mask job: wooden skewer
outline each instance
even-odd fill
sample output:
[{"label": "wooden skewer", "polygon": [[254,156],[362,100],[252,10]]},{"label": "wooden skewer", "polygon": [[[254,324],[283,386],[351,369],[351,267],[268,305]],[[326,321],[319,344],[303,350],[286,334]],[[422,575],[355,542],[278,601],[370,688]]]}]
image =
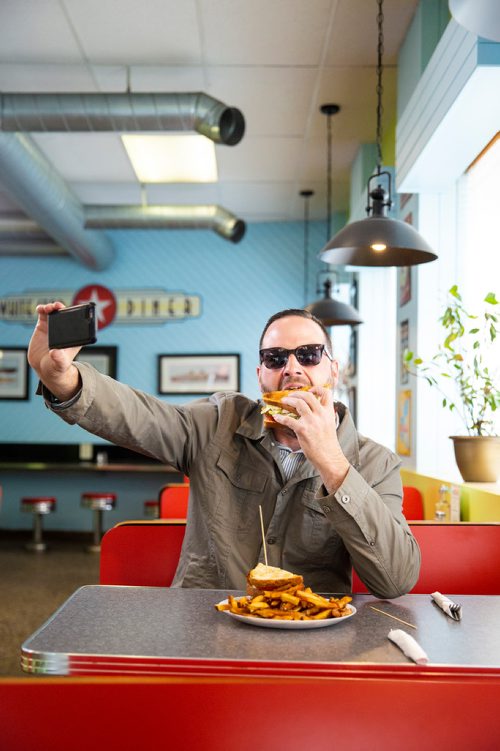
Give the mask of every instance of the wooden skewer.
[{"label": "wooden skewer", "polygon": [[368,606],[373,610],[383,614],[412,628],[417,629],[417,626],[416,626],[401,619],[383,610],[381,610],[373,606]]},{"label": "wooden skewer", "polygon": [[266,566],[268,565],[267,552],[265,538],[263,519],[262,507],[263,506],[259,505],[260,520],[261,526],[261,530],[263,546],[265,562]]}]

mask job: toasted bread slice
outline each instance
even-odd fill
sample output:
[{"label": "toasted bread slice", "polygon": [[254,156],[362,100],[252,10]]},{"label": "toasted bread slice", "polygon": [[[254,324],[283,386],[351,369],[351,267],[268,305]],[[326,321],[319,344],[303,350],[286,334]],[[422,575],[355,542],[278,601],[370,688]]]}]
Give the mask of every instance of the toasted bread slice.
[{"label": "toasted bread slice", "polygon": [[277,567],[270,566],[260,563],[247,574],[247,581],[250,586],[260,590],[271,590],[285,589],[292,586],[303,585],[303,577]]}]

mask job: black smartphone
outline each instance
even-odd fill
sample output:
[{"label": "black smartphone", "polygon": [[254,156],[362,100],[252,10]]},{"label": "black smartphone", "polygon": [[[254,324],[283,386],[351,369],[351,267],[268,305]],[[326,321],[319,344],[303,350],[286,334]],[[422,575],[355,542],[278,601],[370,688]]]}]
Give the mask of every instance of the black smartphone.
[{"label": "black smartphone", "polygon": [[49,349],[58,349],[87,345],[97,342],[96,330],[97,331],[95,308],[95,303],[90,302],[84,304],[68,307],[54,311],[48,315],[48,341]]}]

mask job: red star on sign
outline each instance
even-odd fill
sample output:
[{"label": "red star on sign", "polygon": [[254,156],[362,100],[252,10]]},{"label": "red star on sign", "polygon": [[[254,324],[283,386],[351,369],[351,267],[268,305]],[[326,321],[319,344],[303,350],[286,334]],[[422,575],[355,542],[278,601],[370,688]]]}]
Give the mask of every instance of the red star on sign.
[{"label": "red star on sign", "polygon": [[98,327],[98,331],[112,323],[116,315],[117,303],[114,294],[107,288],[101,285],[87,285],[75,294],[72,304],[75,305],[90,302],[95,302]]}]

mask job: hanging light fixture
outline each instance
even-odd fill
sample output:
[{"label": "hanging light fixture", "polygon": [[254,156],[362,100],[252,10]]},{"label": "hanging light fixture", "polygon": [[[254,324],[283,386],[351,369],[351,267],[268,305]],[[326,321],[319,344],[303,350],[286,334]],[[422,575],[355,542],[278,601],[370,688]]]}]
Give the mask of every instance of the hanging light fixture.
[{"label": "hanging light fixture", "polygon": [[[332,296],[332,281],[328,278],[323,284],[324,298],[308,305],[305,309],[314,315],[326,326],[357,325],[363,321],[354,307],[336,300]],[[330,235],[331,229],[332,180],[331,117],[341,109],[338,104],[326,104],[321,106],[321,111],[328,116],[327,124],[327,203],[326,216],[327,240]],[[304,217],[304,245],[305,273],[307,269],[308,245],[309,205],[309,198],[313,195],[313,191],[305,190],[300,192],[301,196],[305,198]],[[321,287],[315,291],[321,292]],[[304,290],[307,294],[307,285]]]},{"label": "hanging light fixture", "polygon": [[321,321],[326,326],[335,326],[348,325],[355,326],[364,323],[357,310],[352,306],[334,299],[331,295],[332,293],[332,281],[327,278],[323,284],[324,298],[320,299],[304,308],[311,313]]},{"label": "hanging light fixture", "polygon": [[391,175],[388,171],[382,170],[382,121],[383,67],[382,63],[383,49],[383,0],[377,0],[378,8],[377,20],[378,32],[377,65],[377,131],[376,135],[377,157],[376,173],[369,178],[367,188],[368,197],[367,218],[349,224],[330,239],[320,253],[321,261],[342,265],[367,266],[411,266],[432,261],[438,258],[428,244],[411,225],[405,222],[387,217],[386,212],[392,205]]},{"label": "hanging light fixture", "polygon": [[309,189],[300,190],[299,194],[304,200],[304,303],[307,299],[308,289],[309,284],[308,279],[309,266],[308,261],[309,235],[309,212],[310,198],[314,195],[314,191]]}]

